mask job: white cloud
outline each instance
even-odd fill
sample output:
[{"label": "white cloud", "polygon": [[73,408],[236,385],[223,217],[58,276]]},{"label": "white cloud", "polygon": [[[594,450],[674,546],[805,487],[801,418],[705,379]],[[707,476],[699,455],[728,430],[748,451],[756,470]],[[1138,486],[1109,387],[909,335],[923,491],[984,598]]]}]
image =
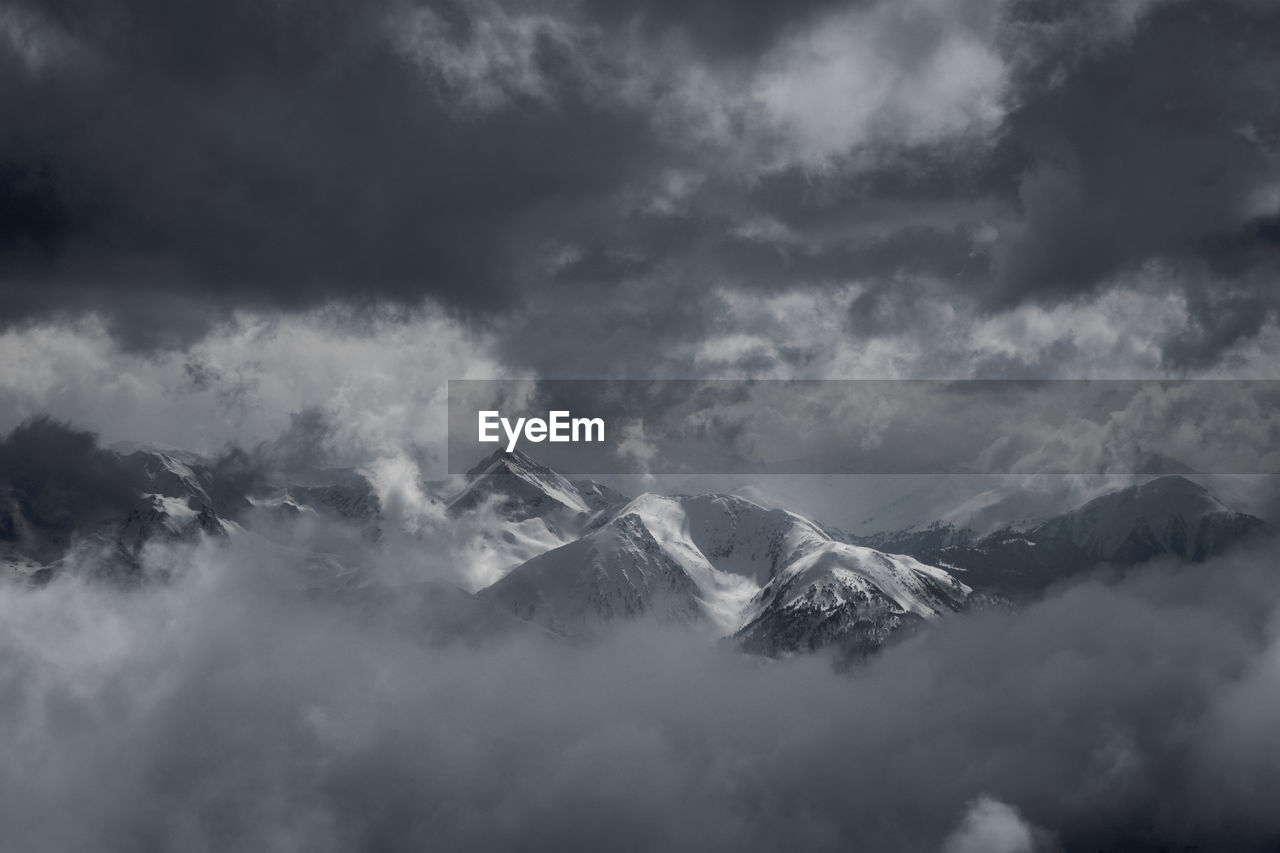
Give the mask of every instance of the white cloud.
[{"label": "white cloud", "polygon": [[989,796],[982,796],[971,805],[960,827],[947,839],[942,848],[943,853],[1030,853],[1033,849],[1033,834],[1031,828],[1024,822],[1015,809]]},{"label": "white cloud", "polygon": [[39,74],[55,63],[65,61],[75,53],[81,52],[81,46],[76,43],[61,29],[44,17],[34,14],[31,10],[0,2],[0,41],[18,56],[29,73]]},{"label": "white cloud", "polygon": [[105,444],[121,441],[149,442],[202,452],[213,452],[230,442],[246,445],[273,439],[289,426],[291,415],[305,410],[320,410],[333,431],[327,438],[336,464],[363,465],[397,452],[424,453],[443,473],[443,447],[446,431],[446,380],[453,378],[493,378],[502,374],[490,340],[430,309],[404,314],[385,311],[354,317],[347,311],[324,309],[295,315],[241,314],[186,350],[146,355],[122,351],[101,322],[89,316],[72,323],[47,323],[10,329],[0,335],[0,430],[7,430],[31,415],[47,413],[99,432]]},{"label": "white cloud", "polygon": [[469,7],[466,38],[458,39],[438,12],[425,6],[403,11],[387,19],[387,28],[394,48],[402,55],[436,77],[446,90],[468,105],[484,109],[501,107],[513,97],[521,96],[550,101],[555,95],[539,67],[539,51],[549,42],[565,49],[566,56],[581,51],[574,45],[581,35],[566,19],[542,12],[514,12],[495,3],[485,2]]},{"label": "white cloud", "polygon": [[[395,15],[386,24],[395,50],[429,74],[461,103],[484,110],[501,107],[515,97],[532,98],[554,110],[561,85],[571,80],[576,94],[588,93],[604,108],[634,108],[648,115],[669,142],[711,155],[704,167],[753,177],[780,168],[874,167],[882,150],[961,141],[982,143],[1003,118],[1007,70],[996,44],[999,4],[985,0],[963,4],[926,0],[905,0],[837,10],[790,34],[749,64],[710,56],[683,38],[657,38],[641,27],[624,27],[611,36],[579,16],[510,9],[488,2],[469,7],[466,29],[453,28],[435,11],[423,8]],[[542,60],[548,48],[556,51],[559,79],[548,77]],[[671,188],[653,202],[662,205]]]},{"label": "white cloud", "polygon": [[778,166],[801,164],[821,168],[840,158],[855,156],[871,145],[906,147],[982,135],[994,130],[1002,118],[1006,72],[990,32],[968,26],[954,14],[955,5],[919,0],[842,11],[777,47],[750,88],[751,97],[761,108],[760,120],[782,138]]},{"label": "white cloud", "polygon": [[[989,315],[951,289],[913,294],[903,286],[902,302],[893,309],[904,315],[901,327],[888,325],[874,335],[861,335],[850,329],[848,321],[856,299],[868,289],[859,282],[840,288],[795,289],[776,294],[756,294],[728,288],[718,291],[711,332],[689,346],[688,356],[698,376],[725,378],[978,378],[1010,375],[1028,378],[1127,379],[1182,377],[1163,363],[1163,347],[1193,321],[1186,299],[1163,292],[1157,284],[1141,278],[1116,284],[1100,293],[1053,305],[1027,304]],[[1207,378],[1267,378],[1280,352],[1280,328],[1270,322],[1257,337],[1243,341],[1228,351],[1215,368],[1197,375]],[[890,285],[886,299],[897,299],[898,289]]]}]

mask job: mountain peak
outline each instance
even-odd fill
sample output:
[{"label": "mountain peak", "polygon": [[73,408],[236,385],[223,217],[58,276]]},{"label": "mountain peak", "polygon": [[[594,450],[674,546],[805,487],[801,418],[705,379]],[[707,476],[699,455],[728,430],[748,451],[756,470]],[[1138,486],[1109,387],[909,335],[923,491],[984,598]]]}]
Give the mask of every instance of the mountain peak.
[{"label": "mountain peak", "polygon": [[1181,475],[1166,475],[1103,495],[1088,502],[1075,511],[1082,513],[1113,513],[1123,507],[1131,507],[1145,515],[1174,513],[1190,516],[1197,516],[1213,512],[1230,512],[1229,508],[1203,486]]},{"label": "mountain peak", "polygon": [[1166,552],[1192,559],[1202,559],[1262,523],[1258,519],[1234,511],[1201,485],[1178,474],[1160,477],[1103,495],[1070,512],[1053,518],[1031,531],[1033,537],[1062,539],[1073,543],[1091,557],[1133,562]]},{"label": "mountain peak", "polygon": [[572,482],[553,470],[537,462],[519,450],[507,451],[498,449],[467,472],[467,486],[447,502],[450,509],[457,511],[469,509],[492,495],[497,495],[501,506],[507,514],[522,517],[533,517],[551,509],[565,508],[575,513],[586,513],[592,510],[591,503]]},{"label": "mountain peak", "polygon": [[1206,496],[1216,500],[1206,488],[1182,475],[1174,474],[1158,477],[1133,487],[1138,494],[1156,495],[1163,494],[1173,495]]},{"label": "mountain peak", "polygon": [[508,451],[498,448],[466,472],[465,477],[468,482],[472,482],[483,476],[504,471],[514,473],[524,470],[536,469],[549,470],[534,461],[519,449]]}]

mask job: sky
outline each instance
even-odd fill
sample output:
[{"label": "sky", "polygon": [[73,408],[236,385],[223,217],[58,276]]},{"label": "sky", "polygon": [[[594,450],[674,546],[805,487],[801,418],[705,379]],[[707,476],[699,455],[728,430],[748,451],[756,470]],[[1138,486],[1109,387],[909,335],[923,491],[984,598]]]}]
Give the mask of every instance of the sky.
[{"label": "sky", "polygon": [[[976,611],[910,637],[846,672],[823,655],[762,662],[669,626],[630,621],[599,645],[566,647],[543,635],[438,637],[458,623],[457,552],[478,531],[446,516],[423,481],[445,476],[448,379],[1275,379],[1280,352],[1280,5],[1268,0],[526,0],[0,0],[0,466],[50,498],[49,515],[122,504],[119,460],[98,448],[158,445],[206,453],[221,466],[356,467],[372,481],[387,525],[381,546],[339,526],[149,546],[139,558],[150,583],[128,590],[87,580],[96,555],[76,551],[48,586],[0,585],[0,799],[0,837],[20,849],[346,850],[353,849],[833,849],[1021,853],[1192,845],[1237,850],[1275,844],[1280,656],[1274,542],[1196,566],[1165,564],[1065,583],[1026,608]],[[1061,510],[1114,485],[1103,477],[1008,482],[723,476],[717,486],[862,532],[938,518],[983,527]],[[1186,447],[1212,432],[1275,463],[1280,424],[1207,406]],[[1280,514],[1273,478],[1220,478],[1214,492],[1276,524]],[[1085,458],[1137,434],[1123,417],[1058,448]],[[1178,423],[1186,400],[1139,393],[1134,422]],[[350,558],[363,583],[311,557],[318,546]],[[707,484],[647,479],[618,484],[626,491]],[[1052,437],[1055,413],[1037,410],[1024,427]],[[64,482],[78,483],[84,507],[66,505]]]},{"label": "sky", "polygon": [[1274,50],[1280,10],[1260,0],[1132,0],[1103,4],[995,0],[761,3],[653,0],[475,3],[95,0],[0,1],[0,335],[0,429],[44,411],[99,433],[106,443],[133,440],[205,451],[280,439],[299,418],[323,421],[331,460],[361,465],[394,447],[438,471],[447,378],[1271,378],[1280,348],[1275,277],[1280,257],[1280,75]]}]

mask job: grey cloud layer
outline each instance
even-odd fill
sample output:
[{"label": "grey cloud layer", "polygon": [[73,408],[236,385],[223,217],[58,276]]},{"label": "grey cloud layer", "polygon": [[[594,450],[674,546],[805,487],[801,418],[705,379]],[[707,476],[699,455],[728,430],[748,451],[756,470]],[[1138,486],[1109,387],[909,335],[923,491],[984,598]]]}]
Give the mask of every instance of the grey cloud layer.
[{"label": "grey cloud layer", "polygon": [[1049,850],[1142,849],[1199,844],[1202,849],[1266,849],[1280,834],[1270,795],[1277,785],[1273,724],[1280,697],[1273,553],[1254,553],[1189,570],[1162,566],[1117,584],[1082,583],[1022,612],[973,615],[891,649],[857,672],[838,675],[820,657],[763,664],[706,646],[705,639],[639,625],[593,648],[574,649],[528,637],[440,645],[436,624],[448,617],[407,586],[384,597],[368,586],[335,597],[313,591],[319,579],[301,556],[240,539],[150,552],[148,570],[172,572],[172,581],[124,593],[65,577],[40,590],[0,586],[0,744],[9,758],[0,769],[0,842],[21,849],[445,849],[847,849],[850,844],[883,851],[951,850]]},{"label": "grey cloud layer", "polygon": [[11,0],[0,8],[0,61],[9,80],[0,107],[10,118],[0,136],[0,310],[6,320],[89,309],[106,312],[131,344],[191,341],[221,309],[248,306],[293,309],[330,301],[434,301],[502,325],[509,362],[574,373],[598,358],[593,350],[546,345],[575,321],[546,307],[580,303],[603,328],[647,350],[707,337],[720,288],[755,299],[859,284],[841,335],[870,340],[901,327],[942,299],[973,315],[1142,284],[1184,299],[1189,321],[1160,340],[1167,366],[1204,367],[1274,317],[1277,195],[1273,42],[1280,20],[1266,4],[1151,2],[1106,12],[1044,2],[724,4],[718,3],[374,4],[186,4]]}]

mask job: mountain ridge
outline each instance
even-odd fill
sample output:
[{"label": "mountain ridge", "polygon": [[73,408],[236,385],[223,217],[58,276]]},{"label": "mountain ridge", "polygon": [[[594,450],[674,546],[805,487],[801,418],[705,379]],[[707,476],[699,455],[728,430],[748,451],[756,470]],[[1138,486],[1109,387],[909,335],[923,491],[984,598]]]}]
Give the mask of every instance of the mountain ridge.
[{"label": "mountain ridge", "polygon": [[[688,495],[643,494],[630,498],[589,480],[572,481],[521,453],[499,451],[475,465],[460,490],[441,498],[446,516],[487,560],[489,574],[467,594],[493,609],[557,635],[590,637],[620,619],[651,618],[693,626],[753,653],[779,657],[832,646],[847,656],[861,655],[932,622],[966,611],[979,602],[1031,597],[1098,564],[1136,565],[1159,556],[1201,562],[1266,529],[1260,519],[1232,509],[1202,486],[1178,475],[1160,477],[1104,494],[1025,529],[1008,527],[983,535],[941,520],[927,526],[863,536],[845,534],[785,508],[766,507],[738,495],[712,493]],[[386,518],[374,484],[358,472],[336,470],[296,473],[278,484],[242,461],[232,464],[170,449],[99,450],[79,434],[67,433],[60,453],[32,467],[19,444],[0,455],[0,560],[10,577],[39,584],[63,569],[75,554],[91,553],[108,574],[137,581],[142,550],[149,542],[240,536],[255,517],[279,526],[309,517],[362,531],[370,547],[380,547]],[[343,589],[361,574],[330,552],[308,556]]]}]

